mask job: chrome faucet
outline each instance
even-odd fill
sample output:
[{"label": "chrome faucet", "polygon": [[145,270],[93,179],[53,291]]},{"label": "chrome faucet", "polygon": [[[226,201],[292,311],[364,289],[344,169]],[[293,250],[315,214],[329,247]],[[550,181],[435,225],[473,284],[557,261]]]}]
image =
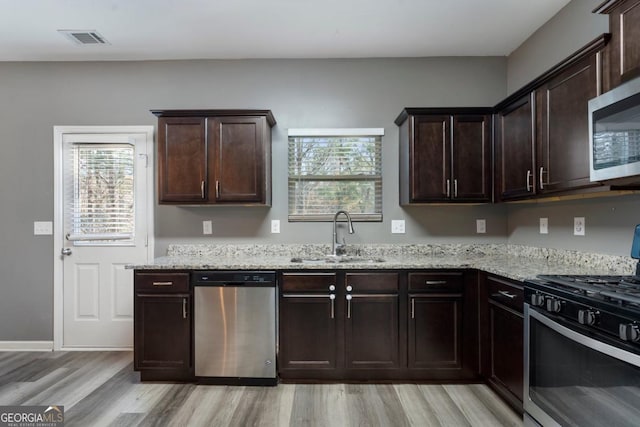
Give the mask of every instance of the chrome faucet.
[{"label": "chrome faucet", "polygon": [[342,243],[338,242],[337,231],[337,219],[340,214],[344,214],[347,218],[348,222],[348,227],[349,234],[354,234],[354,230],[349,212],[342,210],[340,210],[335,213],[333,220],[333,228],[332,251],[332,256],[344,255],[346,243],[344,237]]}]

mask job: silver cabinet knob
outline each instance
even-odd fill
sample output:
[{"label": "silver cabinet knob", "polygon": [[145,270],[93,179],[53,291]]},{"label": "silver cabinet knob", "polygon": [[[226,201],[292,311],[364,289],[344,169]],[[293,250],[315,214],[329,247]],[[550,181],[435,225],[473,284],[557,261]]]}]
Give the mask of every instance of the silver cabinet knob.
[{"label": "silver cabinet knob", "polygon": [[72,254],[72,250],[69,248],[64,248],[61,250],[61,254],[67,256],[71,255]]},{"label": "silver cabinet knob", "polygon": [[334,286],[333,284],[329,286],[329,290],[331,291],[335,291],[335,284]]},{"label": "silver cabinet knob", "polygon": [[350,285],[349,284],[346,288],[347,293],[348,292],[351,292],[353,289],[354,288]]}]

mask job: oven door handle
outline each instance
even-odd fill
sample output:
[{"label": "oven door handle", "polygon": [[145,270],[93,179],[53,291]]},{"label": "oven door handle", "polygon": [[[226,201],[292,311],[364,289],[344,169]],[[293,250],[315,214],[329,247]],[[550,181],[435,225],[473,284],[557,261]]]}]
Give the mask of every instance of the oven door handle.
[{"label": "oven door handle", "polygon": [[[575,342],[591,349],[638,367],[640,367],[640,355],[635,354],[584,335],[558,323],[530,306],[529,304],[525,304],[525,323],[527,323],[527,332],[530,326],[528,324],[530,322],[529,317],[533,318],[554,331]],[[527,341],[526,345],[530,344]]]}]

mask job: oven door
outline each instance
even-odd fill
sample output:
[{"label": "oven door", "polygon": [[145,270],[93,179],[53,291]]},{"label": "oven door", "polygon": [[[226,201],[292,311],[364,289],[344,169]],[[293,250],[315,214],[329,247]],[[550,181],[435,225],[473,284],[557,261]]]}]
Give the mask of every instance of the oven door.
[{"label": "oven door", "polygon": [[[640,356],[605,342],[596,336],[587,336],[563,322],[551,318],[525,303],[524,409],[526,414],[543,426],[638,426],[640,418]],[[525,415],[525,424],[533,425],[530,420]]]}]

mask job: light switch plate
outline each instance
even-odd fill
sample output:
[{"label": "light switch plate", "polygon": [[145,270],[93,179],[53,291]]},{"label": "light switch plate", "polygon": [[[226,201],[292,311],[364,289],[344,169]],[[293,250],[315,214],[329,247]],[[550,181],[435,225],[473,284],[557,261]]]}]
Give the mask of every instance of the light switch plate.
[{"label": "light switch plate", "polygon": [[271,220],[271,233],[280,233],[280,220],[275,219],[277,220]]},{"label": "light switch plate", "polygon": [[539,233],[542,234],[547,234],[549,233],[548,228],[548,218],[540,218],[539,221]]},{"label": "light switch plate", "polygon": [[484,219],[477,219],[476,222],[476,231],[478,234],[482,234],[486,233],[486,220]]},{"label": "light switch plate", "polygon": [[34,235],[52,235],[53,233],[53,225],[51,221],[34,221]]},{"label": "light switch plate", "polygon": [[203,234],[206,235],[211,235],[212,233],[212,221],[210,220],[206,220],[202,222],[203,230]]},{"label": "light switch plate", "polygon": [[585,217],[574,217],[574,235],[579,236],[584,236],[586,230]]},{"label": "light switch plate", "polygon": [[404,234],[405,232],[405,221],[403,220],[392,220],[391,223],[391,233],[394,234]]}]

